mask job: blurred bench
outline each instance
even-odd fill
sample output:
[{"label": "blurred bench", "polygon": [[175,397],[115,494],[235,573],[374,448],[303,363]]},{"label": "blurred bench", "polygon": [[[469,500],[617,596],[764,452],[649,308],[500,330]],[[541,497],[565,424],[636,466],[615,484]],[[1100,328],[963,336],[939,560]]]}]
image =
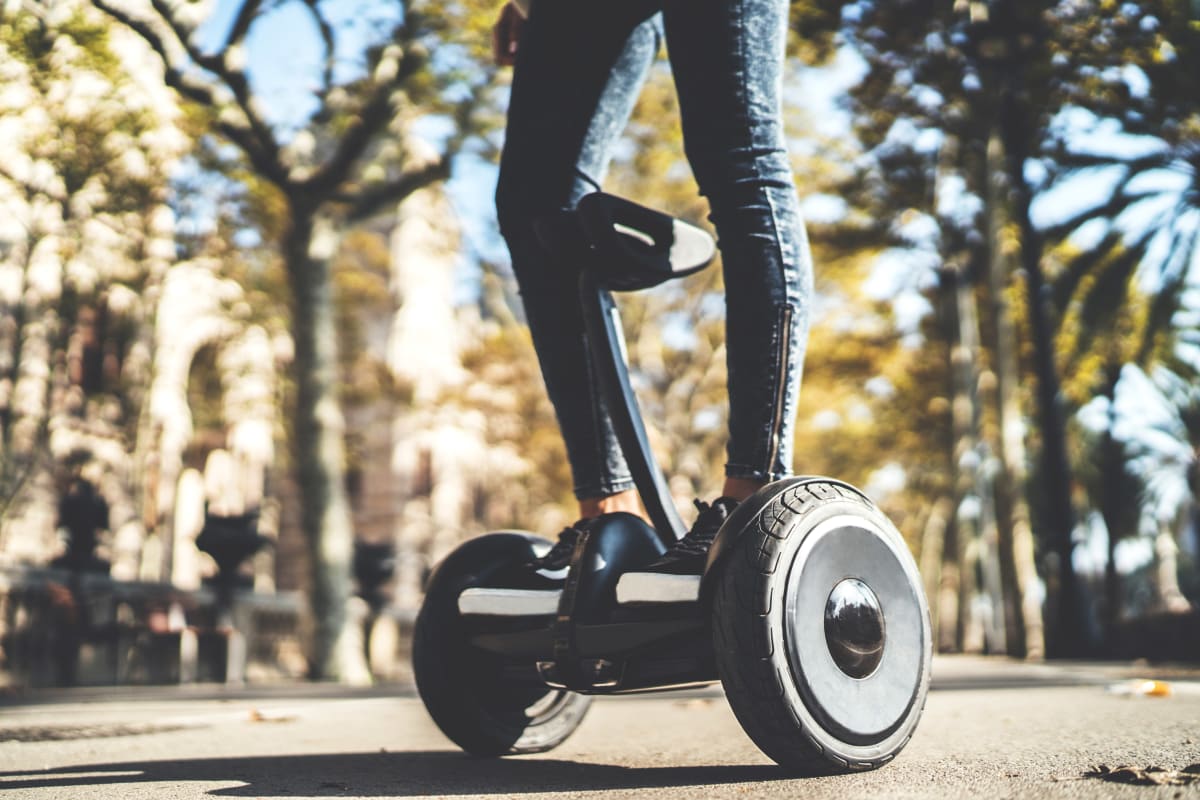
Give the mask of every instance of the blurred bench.
[{"label": "blurred bench", "polygon": [[248,591],[235,594],[230,613],[223,614],[214,590],[184,591],[163,583],[116,581],[105,575],[73,573],[59,569],[24,567],[0,569],[0,685],[31,687],[75,685],[163,684],[183,682],[233,682],[303,677],[305,666],[300,640],[301,599],[296,593],[260,595]]}]

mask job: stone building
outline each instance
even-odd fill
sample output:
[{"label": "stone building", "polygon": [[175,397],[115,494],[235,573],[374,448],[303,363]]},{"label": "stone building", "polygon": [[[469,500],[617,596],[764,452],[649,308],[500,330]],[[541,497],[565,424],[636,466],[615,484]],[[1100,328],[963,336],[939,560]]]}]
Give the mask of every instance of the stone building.
[{"label": "stone building", "polygon": [[463,368],[462,352],[477,345],[482,328],[476,308],[455,306],[455,281],[461,277],[461,236],[453,209],[440,188],[427,188],[402,203],[389,236],[391,260],[390,288],[395,310],[368,327],[376,332],[369,344],[401,387],[400,398],[356,411],[348,416],[349,431],[366,443],[365,467],[351,485],[356,531],[367,542],[393,542],[398,561],[392,603],[410,610],[419,604],[423,577],[442,555],[465,538],[483,532],[488,520],[485,506],[497,487],[518,481],[529,465],[510,448],[491,437],[485,411],[470,400],[474,392],[502,393],[503,387],[482,387],[481,377]]}]

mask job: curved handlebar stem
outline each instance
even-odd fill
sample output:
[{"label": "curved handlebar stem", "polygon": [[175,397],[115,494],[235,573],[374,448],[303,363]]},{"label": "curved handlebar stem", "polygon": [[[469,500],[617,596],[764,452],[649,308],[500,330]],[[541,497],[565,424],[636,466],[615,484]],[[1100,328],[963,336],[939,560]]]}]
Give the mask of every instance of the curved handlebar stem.
[{"label": "curved handlebar stem", "polygon": [[596,276],[588,269],[581,273],[579,287],[588,346],[612,424],[638,491],[657,536],[667,547],[688,532],[671,497],[666,480],[651,450],[638,403],[630,382],[625,357],[624,340],[618,311],[609,292],[597,283]]}]

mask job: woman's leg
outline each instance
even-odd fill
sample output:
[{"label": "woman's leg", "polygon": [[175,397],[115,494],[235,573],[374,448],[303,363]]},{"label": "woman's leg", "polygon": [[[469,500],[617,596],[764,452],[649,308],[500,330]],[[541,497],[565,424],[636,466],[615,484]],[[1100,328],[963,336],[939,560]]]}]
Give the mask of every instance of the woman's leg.
[{"label": "woman's leg", "polygon": [[686,151],[702,193],[708,198],[722,253],[727,307],[727,352],[730,411],[726,491],[740,500],[754,487],[791,473],[795,409],[806,342],[812,277],[811,259],[782,129],[781,93],[788,0],[666,0],[663,9],[666,38],[680,102]]},{"label": "woman's leg", "polygon": [[576,494],[586,515],[624,507],[622,497],[637,509],[632,480],[595,381],[583,333],[577,265],[557,261],[540,243],[533,229],[537,218],[574,205],[590,188],[579,172],[600,182],[609,162],[611,147],[624,128],[660,42],[659,24],[652,4],[627,0],[604,3],[535,0],[518,48],[497,196],[500,227],[509,247],[526,314],[548,392],[561,427],[574,477]]}]

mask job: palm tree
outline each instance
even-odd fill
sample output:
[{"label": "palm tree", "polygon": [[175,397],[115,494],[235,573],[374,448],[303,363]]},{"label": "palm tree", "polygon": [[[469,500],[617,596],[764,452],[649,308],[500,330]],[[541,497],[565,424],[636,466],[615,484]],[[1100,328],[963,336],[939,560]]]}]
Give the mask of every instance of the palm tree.
[{"label": "palm tree", "polygon": [[1181,593],[1178,581],[1176,555],[1178,538],[1191,526],[1195,535],[1200,501],[1200,391],[1193,376],[1186,376],[1164,366],[1157,367],[1150,377],[1131,365],[1126,371],[1116,407],[1119,418],[1118,434],[1124,444],[1129,472],[1140,480],[1143,486],[1143,517],[1155,533],[1156,587],[1159,608],[1168,611],[1187,611],[1191,606]]},{"label": "palm tree", "polygon": [[[1054,159],[1060,172],[1045,190],[1034,213],[1048,242],[1058,242],[1062,267],[1049,282],[1068,374],[1075,366],[1083,379],[1076,382],[1079,395],[1107,400],[1110,413],[1097,450],[1104,479],[1092,487],[1110,533],[1106,588],[1109,629],[1117,617],[1118,577],[1113,557],[1116,539],[1133,528],[1123,507],[1128,501],[1113,495],[1118,483],[1141,482],[1141,518],[1155,525],[1159,605],[1168,610],[1187,609],[1177,581],[1176,540],[1187,517],[1194,516],[1196,489],[1196,447],[1200,440],[1200,395],[1184,376],[1188,356],[1200,364],[1192,309],[1188,309],[1189,280],[1200,262],[1200,141],[1134,136],[1078,107],[1061,113]],[[1119,411],[1121,397],[1157,405],[1159,413]],[[1053,220],[1045,209],[1065,206],[1075,208]],[[1138,367],[1151,368],[1155,378],[1149,382]],[[1090,198],[1091,202],[1074,203],[1072,195]],[[1098,355],[1106,367],[1093,369]]]},{"label": "palm tree", "polygon": [[[1181,309],[1189,275],[1200,257],[1200,140],[1188,140],[1174,145],[1152,137],[1090,136],[1074,127],[1062,133],[1055,159],[1063,172],[1043,196],[1043,206],[1052,205],[1057,194],[1093,190],[1108,179],[1108,190],[1095,193],[1096,201],[1060,219],[1048,221],[1042,228],[1048,241],[1097,240],[1090,246],[1077,248],[1051,283],[1051,291],[1060,319],[1075,308],[1085,329],[1105,329],[1138,291],[1153,295],[1139,335],[1140,343],[1131,360],[1141,365],[1170,354],[1168,331]],[[1087,126],[1099,129],[1104,122],[1093,116]]]}]

